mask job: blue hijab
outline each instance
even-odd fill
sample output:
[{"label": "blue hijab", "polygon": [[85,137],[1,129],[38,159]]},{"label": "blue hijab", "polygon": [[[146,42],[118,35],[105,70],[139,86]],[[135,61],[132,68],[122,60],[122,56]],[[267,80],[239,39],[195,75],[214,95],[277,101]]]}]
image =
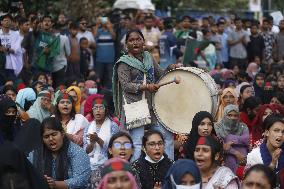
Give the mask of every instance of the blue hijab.
[{"label": "blue hijab", "polygon": [[195,183],[196,184],[201,183],[201,176],[198,168],[195,162],[191,160],[187,159],[179,159],[172,165],[168,171],[163,184],[162,187],[162,189],[174,189],[172,188],[171,175],[172,175],[174,180],[177,185],[179,185],[181,184],[181,180],[185,174],[190,174],[194,177]]}]

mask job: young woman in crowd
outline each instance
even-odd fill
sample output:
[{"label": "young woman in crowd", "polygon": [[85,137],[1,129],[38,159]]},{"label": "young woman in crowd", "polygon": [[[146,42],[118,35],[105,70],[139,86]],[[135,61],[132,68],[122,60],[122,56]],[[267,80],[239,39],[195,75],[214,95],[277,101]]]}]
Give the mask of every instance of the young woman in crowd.
[{"label": "young woman in crowd", "polygon": [[283,115],[284,117],[284,112],[283,108],[279,105],[275,104],[264,104],[260,106],[258,110],[255,118],[252,125],[253,125],[250,135],[250,144],[252,148],[255,148],[259,146],[263,141],[264,126],[263,123],[266,117],[274,113],[279,113]]},{"label": "young woman in crowd", "polygon": [[264,189],[274,189],[276,186],[276,176],[272,169],[262,164],[256,164],[248,169],[245,174],[244,179],[242,183],[242,189],[263,188]]},{"label": "young woman in crowd", "polygon": [[0,94],[0,144],[4,143],[4,141],[13,141],[15,137],[20,129],[21,126],[20,121],[21,120],[17,119],[17,108],[16,104],[11,98],[6,95],[2,94],[1,96]]},{"label": "young woman in crowd", "polygon": [[83,145],[83,138],[84,130],[89,124],[88,120],[82,115],[80,114],[76,114],[75,110],[75,106],[73,102],[73,99],[69,94],[65,93],[61,93],[57,99],[56,109],[55,113],[55,117],[56,117],[61,120],[62,125],[66,133],[72,142],[73,142],[81,146]]},{"label": "young woman in crowd", "polygon": [[184,188],[201,189],[201,176],[198,168],[195,162],[191,160],[185,159],[179,159],[172,165],[168,171],[161,189],[169,189]]},{"label": "young woman in crowd", "polygon": [[[143,94],[145,91],[145,97],[148,101],[149,106],[151,103],[152,93],[156,92],[160,88],[155,82],[163,75],[164,71],[153,59],[150,53],[146,51],[144,51],[145,41],[144,37],[140,30],[134,29],[136,30],[130,30],[126,35],[126,39],[127,55],[121,56],[117,62],[114,67],[113,76],[113,92],[116,115],[120,117],[121,126],[125,126],[125,113],[123,107],[123,95],[127,103],[132,103],[141,100]],[[152,108],[149,107],[151,118],[151,128],[158,130],[162,132],[167,142],[166,145],[166,152],[170,158],[174,159],[174,154],[173,135],[161,125],[157,123]],[[140,155],[141,151],[141,139],[144,134],[144,124],[139,127],[130,129],[129,131],[132,137],[134,142],[135,148],[133,159],[138,159]],[[172,69],[178,67],[175,65],[169,65],[167,69]],[[146,84],[143,84],[144,76],[146,76]]]},{"label": "young woman in crowd", "polygon": [[259,147],[255,148],[248,154],[247,159],[247,167],[249,167],[256,164],[264,164],[264,165],[269,167],[277,172],[282,169],[284,168],[284,143],[283,145],[284,139],[284,120],[282,115],[278,114],[271,114],[273,115],[269,115],[264,121],[263,124],[265,131],[264,130],[265,139],[264,141]]},{"label": "young woman in crowd", "polygon": [[235,91],[235,89],[229,88],[225,88],[222,92],[219,103],[215,118],[215,122],[216,120],[217,122],[221,120],[223,116],[224,112],[224,108],[229,104],[233,104],[237,105],[237,101],[238,101],[237,95]]},{"label": "young woman in crowd", "polygon": [[[119,158],[129,162],[133,154],[133,148],[134,148],[132,139],[130,135],[127,133],[121,131],[111,136],[108,146],[108,154],[107,152],[108,159],[115,158]],[[92,171],[91,175],[89,188],[92,189],[98,188],[97,187],[98,185],[101,179],[102,179],[101,174],[103,166],[100,166],[97,170],[93,171]],[[138,185],[141,183],[137,182],[137,186]]]},{"label": "young woman in crowd", "polygon": [[84,150],[69,140],[65,133],[61,123],[56,117],[50,117],[43,120],[41,128],[42,144],[40,148],[31,153],[29,157],[31,161],[35,167],[45,178],[50,188],[56,189],[69,188],[86,188],[90,174],[90,162],[88,157]]},{"label": "young woman in crowd", "polygon": [[81,103],[81,91],[79,87],[73,86],[71,86],[66,89],[66,93],[67,93],[72,97],[74,102],[75,108],[76,113],[78,114],[80,113]]},{"label": "young woman in crowd", "polygon": [[239,105],[239,109],[242,109],[243,107],[244,101],[249,97],[254,96],[254,90],[252,86],[250,85],[243,85],[240,89],[239,102],[238,100]]},{"label": "young woman in crowd", "polygon": [[243,107],[240,113],[240,120],[247,125],[248,128],[251,133],[251,131],[254,123],[254,119],[258,111],[259,107],[261,104],[261,102],[259,98],[253,96],[248,98],[244,101],[244,103]]},{"label": "young woman in crowd", "polygon": [[52,115],[52,111],[51,98],[51,94],[49,91],[45,90],[40,92],[35,102],[34,103],[27,112],[30,118],[34,118],[40,121],[41,122],[46,118]]},{"label": "young woman in crowd", "polygon": [[135,178],[132,173],[131,166],[128,162],[122,159],[118,158],[113,158],[107,161],[102,169],[102,178],[99,185],[96,189],[109,189],[113,188],[130,189],[138,189],[137,184],[135,180]]},{"label": "young woman in crowd", "polygon": [[85,128],[84,137],[84,148],[89,156],[90,157],[91,165],[91,169],[94,170],[98,169],[99,166],[103,165],[103,164],[108,158],[107,159],[108,144],[111,137],[113,135],[119,131],[119,129],[116,123],[112,121],[110,117],[109,116],[108,106],[104,98],[102,97],[98,97],[93,100],[93,113],[94,119],[90,124],[89,126]]},{"label": "young woman in crowd", "polygon": [[43,85],[47,85],[48,83],[48,78],[46,74],[42,72],[38,72],[33,79],[34,82],[39,81],[37,82],[41,82]]},{"label": "young woman in crowd", "polygon": [[169,159],[165,153],[165,141],[163,135],[158,131],[154,130],[150,130],[145,133],[142,139],[142,144],[144,153],[141,154],[140,158],[132,163],[132,168],[136,175],[138,175],[143,189],[147,189],[157,187],[161,187],[161,183],[163,182],[167,172],[173,162],[171,159]]},{"label": "young woman in crowd", "polygon": [[188,137],[188,139],[184,146],[184,150],[185,156],[187,159],[194,159],[194,152],[197,141],[200,136],[207,136],[216,134],[214,128],[213,117],[209,112],[205,111],[201,111],[197,113],[196,113],[192,121],[192,128]]},{"label": "young woman in crowd", "polygon": [[249,149],[249,131],[247,127],[244,123],[240,122],[239,115],[239,111],[238,106],[234,105],[227,105],[225,108],[224,112],[224,116],[221,121],[216,124],[215,125],[215,130],[218,137],[222,140],[225,147],[225,152],[224,156],[225,162],[225,166],[229,167],[235,174],[238,167],[238,166],[242,166],[245,165],[246,157],[247,154]]},{"label": "young woman in crowd", "polygon": [[275,92],[275,94],[274,92],[270,101],[270,104],[277,104],[283,106],[284,104],[284,93],[282,92]]},{"label": "young woman in crowd", "polygon": [[218,188],[222,188],[239,189],[240,187],[239,181],[236,175],[228,168],[224,166],[219,166],[217,161],[219,158],[221,151],[221,147],[219,143],[211,136],[207,136],[205,137],[200,137],[197,143],[194,154],[195,161],[199,169],[201,174],[202,184],[202,188],[205,189]]}]

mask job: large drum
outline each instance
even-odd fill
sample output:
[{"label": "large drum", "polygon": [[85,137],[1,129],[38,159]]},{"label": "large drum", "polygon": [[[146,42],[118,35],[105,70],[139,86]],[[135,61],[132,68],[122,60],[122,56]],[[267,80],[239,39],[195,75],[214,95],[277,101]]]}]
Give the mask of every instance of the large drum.
[{"label": "large drum", "polygon": [[159,122],[166,128],[172,132],[179,134],[189,134],[191,130],[192,126],[192,120],[195,114],[200,111],[207,111],[215,115],[218,103],[218,90],[216,84],[210,75],[203,70],[198,68],[192,67],[182,67],[168,72],[159,80],[159,84],[167,82],[173,80],[174,77],[179,76],[181,80],[179,85],[174,83],[162,86],[160,88],[154,95],[153,101],[152,105],[156,116]]}]

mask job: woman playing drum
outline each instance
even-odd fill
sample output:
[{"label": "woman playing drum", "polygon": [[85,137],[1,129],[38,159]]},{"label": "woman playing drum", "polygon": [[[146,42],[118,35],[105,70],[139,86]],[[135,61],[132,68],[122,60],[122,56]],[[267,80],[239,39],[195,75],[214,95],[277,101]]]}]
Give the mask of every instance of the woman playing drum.
[{"label": "woman playing drum", "polygon": [[[166,140],[166,145],[167,153],[170,158],[173,158],[173,139],[172,134],[159,124],[158,125],[151,107],[151,95],[159,89],[159,85],[154,83],[163,75],[164,71],[153,59],[149,52],[142,50],[145,42],[144,37],[140,30],[132,30],[127,33],[126,38],[127,55],[122,55],[117,62],[114,67],[113,80],[113,85],[114,101],[116,110],[116,114],[120,116],[121,124],[125,126],[125,113],[121,103],[124,97],[127,103],[131,103],[136,102],[141,100],[144,91],[149,106],[151,117],[151,122],[152,128],[160,130],[163,134]],[[134,141],[135,151],[134,150],[133,160],[138,159],[140,155],[142,142],[141,143],[141,139],[144,134],[144,126],[141,127],[130,129],[130,133]],[[167,69],[172,69],[176,67],[176,65],[170,65]],[[144,73],[146,76],[146,84],[143,84],[144,78]]]}]

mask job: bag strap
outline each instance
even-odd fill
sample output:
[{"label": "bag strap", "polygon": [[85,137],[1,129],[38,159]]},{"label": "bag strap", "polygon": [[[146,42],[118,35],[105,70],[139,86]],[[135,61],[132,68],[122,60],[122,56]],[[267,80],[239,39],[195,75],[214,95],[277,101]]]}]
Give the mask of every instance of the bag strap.
[{"label": "bag strap", "polygon": [[[144,73],[143,85],[146,85],[146,74]],[[127,104],[127,102],[125,98],[125,96],[126,95],[122,94],[124,102],[124,104]],[[145,91],[143,91],[142,98],[143,101],[145,98]]]},{"label": "bag strap", "polygon": [[[143,85],[146,85],[147,83],[146,78],[146,74],[144,73]],[[143,91],[142,98],[143,101],[145,98],[145,91]]]}]

